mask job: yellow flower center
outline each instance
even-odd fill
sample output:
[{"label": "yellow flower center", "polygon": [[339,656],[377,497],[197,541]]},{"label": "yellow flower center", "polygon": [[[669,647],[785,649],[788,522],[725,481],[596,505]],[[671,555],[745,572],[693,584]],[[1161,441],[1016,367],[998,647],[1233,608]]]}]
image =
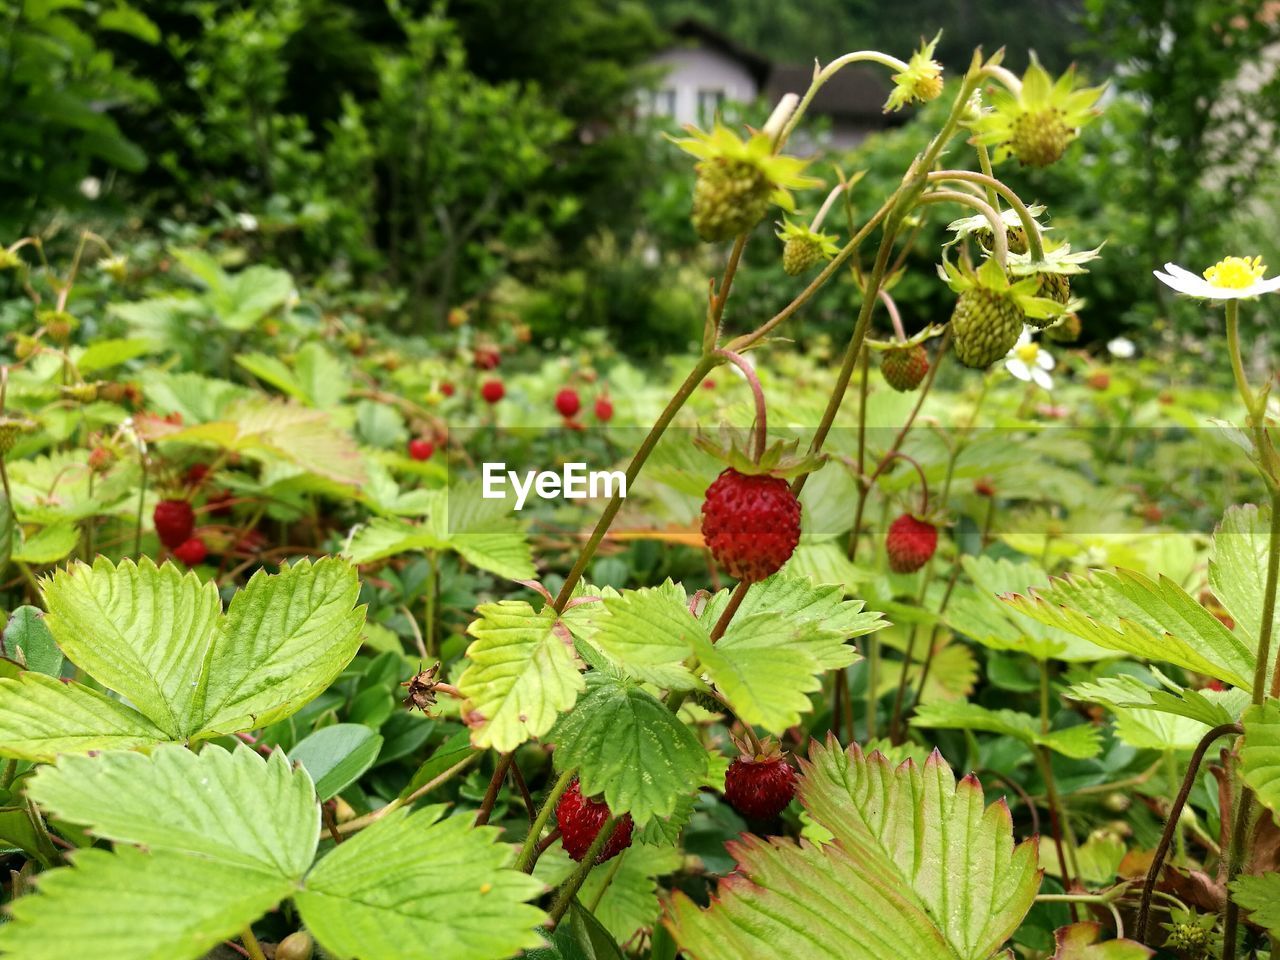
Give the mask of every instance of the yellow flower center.
[{"label": "yellow flower center", "polygon": [[1258,256],[1250,258],[1230,256],[1205,270],[1203,276],[1207,281],[1215,286],[1227,289],[1244,289],[1262,279],[1266,271],[1266,267]]},{"label": "yellow flower center", "polygon": [[1039,347],[1036,343],[1032,342],[1017,347],[1015,352],[1018,358],[1028,365],[1035,363],[1040,351]]}]

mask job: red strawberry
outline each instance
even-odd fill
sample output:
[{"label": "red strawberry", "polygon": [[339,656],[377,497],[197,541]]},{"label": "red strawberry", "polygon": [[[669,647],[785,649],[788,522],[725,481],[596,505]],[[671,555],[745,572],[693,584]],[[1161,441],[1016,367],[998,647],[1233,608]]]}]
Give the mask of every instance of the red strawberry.
[{"label": "red strawberry", "polygon": [[490,404],[495,404],[505,397],[505,387],[501,381],[495,379],[485,381],[481,389],[481,393],[484,400]]},{"label": "red strawberry", "polygon": [[605,394],[596,398],[594,409],[596,419],[602,422],[607,422],[611,420],[614,412],[613,406],[609,398]]},{"label": "red strawberry", "polygon": [[[561,832],[562,845],[571,858],[580,863],[611,812],[603,801],[583,797],[579,780],[575,777],[559,801],[556,811],[557,824]],[[598,865],[619,854],[632,844],[633,821],[628,813],[619,819],[613,832],[595,861]]]},{"label": "red strawberry", "polygon": [[702,508],[702,535],[715,560],[733,576],[749,583],[764,580],[782,567],[791,556],[799,540],[801,505],[784,479],[766,475],[746,475],[729,466],[708,488]]},{"label": "red strawberry", "polygon": [[408,453],[411,458],[418,461],[425,461],[430,459],[433,455],[435,447],[433,443],[429,440],[421,438],[416,438],[409,441],[408,446]]},{"label": "red strawberry", "polygon": [[174,557],[188,566],[194,566],[203,562],[207,555],[208,551],[204,542],[196,537],[191,537],[172,550]]},{"label": "red strawberry", "polygon": [[796,772],[786,758],[775,749],[757,756],[743,755],[733,760],[726,773],[724,796],[737,812],[748,818],[760,820],[770,819],[781,813],[791,801],[796,791]]},{"label": "red strawberry", "polygon": [[566,419],[574,417],[581,408],[581,402],[577,391],[572,388],[567,387],[560,390],[555,397],[555,406],[559,413]]},{"label": "red strawberry", "polygon": [[473,355],[475,365],[478,369],[487,370],[492,370],[499,366],[500,362],[500,354],[497,348],[489,346],[476,348]]},{"label": "red strawberry", "polygon": [[153,522],[158,537],[165,546],[173,550],[190,539],[195,523],[194,511],[187,500],[167,499],[157,503],[153,513]]},{"label": "red strawberry", "polygon": [[938,531],[933,524],[904,513],[889,526],[885,543],[890,569],[896,573],[911,573],[920,569],[933,555],[937,547]]},{"label": "red strawberry", "polygon": [[210,465],[205,463],[195,463],[188,468],[185,474],[185,483],[189,486],[196,487],[202,484],[208,476],[210,472]]},{"label": "red strawberry", "polygon": [[990,477],[983,477],[974,482],[974,493],[983,497],[991,498],[996,495],[996,491],[993,479]]},{"label": "red strawberry", "polygon": [[453,383],[449,382],[445,382],[441,384],[440,389],[441,394],[446,397],[452,397],[455,393],[456,389]]}]

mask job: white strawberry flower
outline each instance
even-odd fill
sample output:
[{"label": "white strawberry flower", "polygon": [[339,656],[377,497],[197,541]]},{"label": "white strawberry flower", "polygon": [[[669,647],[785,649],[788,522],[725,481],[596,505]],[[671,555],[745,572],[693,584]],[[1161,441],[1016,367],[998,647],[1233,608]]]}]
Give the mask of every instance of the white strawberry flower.
[{"label": "white strawberry flower", "polygon": [[1113,356],[1119,359],[1128,359],[1133,357],[1137,351],[1134,342],[1125,337],[1121,336],[1111,339],[1106,345],[1109,353]]},{"label": "white strawberry flower", "polygon": [[1264,280],[1266,268],[1259,257],[1243,257],[1229,256],[1208,268],[1199,276],[1173,263],[1166,263],[1165,272],[1153,271],[1156,278],[1179,293],[1200,299],[1223,300],[1253,297],[1272,292],[1280,291],[1280,276]]},{"label": "white strawberry flower", "polygon": [[1049,372],[1055,368],[1055,361],[1052,355],[1031,338],[1030,332],[1024,329],[1017,342],[1011,350],[1004,361],[1006,369],[1016,378],[1028,382],[1033,382],[1046,390],[1052,390],[1053,382]]}]

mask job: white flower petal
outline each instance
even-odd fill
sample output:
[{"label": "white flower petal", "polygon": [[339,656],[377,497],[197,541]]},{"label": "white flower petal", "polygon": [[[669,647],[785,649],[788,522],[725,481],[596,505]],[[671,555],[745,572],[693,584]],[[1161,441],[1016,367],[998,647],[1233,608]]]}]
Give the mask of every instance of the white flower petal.
[{"label": "white flower petal", "polygon": [[1127,359],[1133,357],[1136,352],[1136,348],[1133,342],[1127,338],[1123,337],[1118,337],[1108,342],[1107,347],[1108,351],[1114,356],[1120,359]]},{"label": "white flower petal", "polygon": [[1037,368],[1031,371],[1031,376],[1035,383],[1047,391],[1051,391],[1053,387],[1053,381],[1049,374],[1044,370]]},{"label": "white flower petal", "polygon": [[1054,370],[1056,363],[1054,358],[1047,350],[1040,350],[1036,357],[1036,365],[1044,371]]},{"label": "white flower petal", "polygon": [[1032,372],[1025,362],[1015,356],[1005,361],[1005,366],[1012,375],[1021,380],[1028,381],[1032,379]]}]

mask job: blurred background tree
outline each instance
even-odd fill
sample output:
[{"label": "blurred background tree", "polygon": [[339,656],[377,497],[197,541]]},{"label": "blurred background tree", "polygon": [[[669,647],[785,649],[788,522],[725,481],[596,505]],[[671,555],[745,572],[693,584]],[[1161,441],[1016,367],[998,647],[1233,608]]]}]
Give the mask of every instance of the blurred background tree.
[{"label": "blurred background tree", "polygon": [[[112,236],[221,244],[225,255],[283,264],[313,287],[346,292],[404,329],[438,327],[453,312],[553,341],[593,326],[626,330],[629,348],[660,356],[698,336],[705,286],[719,252],[699,244],[687,222],[693,171],[641,108],[641,91],[662,81],[651,61],[677,20],[693,16],[775,63],[798,64],[873,45],[906,56],[923,35],[945,30],[938,54],[953,73],[967,63],[973,47],[1006,45],[1011,66],[1023,66],[1031,47],[1054,72],[1076,60],[1092,81],[1111,80],[1106,112],[1064,162],[1044,172],[1002,168],[1018,189],[1049,204],[1053,226],[1077,246],[1109,245],[1077,290],[1091,302],[1085,317],[1089,338],[1204,321],[1161,298],[1149,270],[1170,259],[1195,268],[1229,253],[1258,253],[1278,265],[1276,137],[1280,127],[1280,4],[1268,0],[898,0],[888,17],[880,0],[391,0],[156,0],[134,7],[77,0],[0,0],[0,225],[5,238],[87,222]],[[923,142],[924,126],[909,120],[850,150],[817,155],[817,172],[867,170],[851,201],[868,205]],[[782,274],[770,223],[747,250],[752,266],[734,300],[761,314],[788,300],[795,284]],[[951,300],[925,269],[894,291],[911,323],[944,319]],[[801,337],[844,326],[858,296],[849,282],[831,288],[804,313]],[[915,246],[916,267],[933,264],[943,223],[933,222]],[[729,115],[759,119],[769,104],[725,107]],[[801,197],[811,212],[823,195]]]}]

